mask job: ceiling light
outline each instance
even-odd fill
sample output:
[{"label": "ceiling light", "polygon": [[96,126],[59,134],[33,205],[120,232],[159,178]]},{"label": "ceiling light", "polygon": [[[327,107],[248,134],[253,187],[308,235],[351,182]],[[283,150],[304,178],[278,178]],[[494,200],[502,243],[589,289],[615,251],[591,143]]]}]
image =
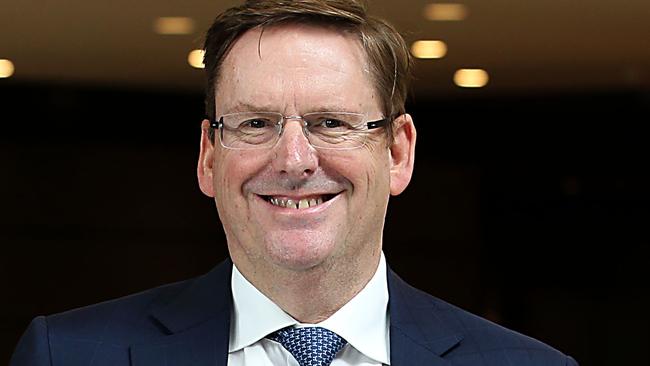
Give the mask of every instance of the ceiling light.
[{"label": "ceiling light", "polygon": [[188,62],[192,67],[201,69],[205,67],[203,60],[205,51],[197,49],[192,51],[188,54]]},{"label": "ceiling light", "polygon": [[464,4],[444,3],[436,3],[427,5],[424,10],[424,17],[429,20],[434,21],[457,21],[464,20],[467,16],[467,8]]},{"label": "ceiling light", "polygon": [[447,45],[443,41],[435,40],[420,40],[414,42],[411,47],[411,52],[414,57],[424,59],[436,59],[441,58],[445,56],[447,52]]},{"label": "ceiling light", "polygon": [[489,79],[488,73],[482,69],[460,69],[455,72],[453,80],[455,84],[461,87],[470,88],[477,88],[484,87],[488,83]]},{"label": "ceiling light", "polygon": [[154,22],[154,31],[159,34],[164,35],[184,35],[193,33],[194,29],[194,22],[191,18],[185,17],[158,17]]},{"label": "ceiling light", "polygon": [[0,78],[8,78],[12,76],[15,70],[14,65],[10,60],[6,59],[0,59]]}]

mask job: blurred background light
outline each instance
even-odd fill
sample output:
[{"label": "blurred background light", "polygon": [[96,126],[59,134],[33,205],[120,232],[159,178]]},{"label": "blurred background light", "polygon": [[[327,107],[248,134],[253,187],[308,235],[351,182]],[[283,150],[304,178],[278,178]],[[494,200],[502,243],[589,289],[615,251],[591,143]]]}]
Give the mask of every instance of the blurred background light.
[{"label": "blurred background light", "polygon": [[477,88],[484,87],[488,83],[489,79],[488,73],[482,69],[460,69],[455,72],[453,80],[456,85],[461,87],[470,88]]},{"label": "blurred background light", "polygon": [[464,20],[467,16],[468,11],[466,6],[462,4],[446,3],[436,3],[427,5],[424,10],[424,16],[427,20],[436,21],[457,21]]},{"label": "blurred background light", "polygon": [[411,52],[414,57],[422,59],[436,59],[441,58],[445,56],[447,52],[447,45],[443,41],[435,40],[420,40],[414,42],[411,47]]},{"label": "blurred background light", "polygon": [[12,76],[15,70],[14,64],[9,60],[7,59],[0,59],[0,78],[7,78]]},{"label": "blurred background light", "polygon": [[204,54],[204,50],[197,49],[192,51],[188,54],[188,62],[192,67],[201,69],[205,67],[204,63],[203,62]]},{"label": "blurred background light", "polygon": [[184,35],[193,33],[195,28],[194,22],[191,18],[187,17],[158,17],[154,22],[154,31],[159,34],[164,35]]}]

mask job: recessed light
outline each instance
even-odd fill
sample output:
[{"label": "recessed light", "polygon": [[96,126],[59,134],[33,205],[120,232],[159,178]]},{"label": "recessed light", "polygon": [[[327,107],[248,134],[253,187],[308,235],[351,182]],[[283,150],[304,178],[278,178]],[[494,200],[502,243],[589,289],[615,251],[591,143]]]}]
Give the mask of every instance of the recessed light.
[{"label": "recessed light", "polygon": [[203,62],[204,54],[205,54],[204,50],[197,49],[192,51],[188,54],[188,62],[192,67],[201,69],[205,67],[204,63]]},{"label": "recessed light", "polygon": [[11,77],[14,73],[15,69],[14,65],[10,60],[6,59],[0,59],[0,78],[7,78]]},{"label": "recessed light", "polygon": [[187,17],[158,17],[154,22],[153,28],[156,33],[163,35],[184,35],[193,33],[194,29],[194,22],[191,18]]},{"label": "recessed light", "polygon": [[411,52],[414,57],[422,59],[437,59],[441,58],[445,56],[447,52],[447,45],[443,41],[435,40],[418,40],[413,43],[411,47]]},{"label": "recessed light", "polygon": [[455,72],[453,80],[456,85],[461,87],[470,88],[477,88],[484,87],[488,83],[489,79],[489,75],[485,70],[481,69],[460,69]]},{"label": "recessed light", "polygon": [[452,3],[434,3],[426,6],[424,10],[424,17],[429,20],[434,21],[457,21],[464,20],[467,16],[468,11],[466,6],[462,4]]}]

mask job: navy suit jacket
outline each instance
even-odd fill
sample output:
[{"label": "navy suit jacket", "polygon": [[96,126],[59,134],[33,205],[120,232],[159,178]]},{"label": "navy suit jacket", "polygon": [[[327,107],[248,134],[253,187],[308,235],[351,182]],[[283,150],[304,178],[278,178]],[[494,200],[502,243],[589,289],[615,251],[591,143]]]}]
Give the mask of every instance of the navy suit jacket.
[{"label": "navy suit jacket", "polygon": [[[126,297],[54,315],[35,318],[21,339],[10,362],[10,366],[160,366],[164,365],[227,366],[231,310],[232,303],[230,285],[232,263],[227,260],[205,275],[189,280],[164,286]],[[410,286],[389,269],[388,274],[390,325],[390,346],[391,366],[459,366],[463,365],[482,366],[556,366],[577,365],[573,359],[540,342],[504,328],[437,299]]]}]

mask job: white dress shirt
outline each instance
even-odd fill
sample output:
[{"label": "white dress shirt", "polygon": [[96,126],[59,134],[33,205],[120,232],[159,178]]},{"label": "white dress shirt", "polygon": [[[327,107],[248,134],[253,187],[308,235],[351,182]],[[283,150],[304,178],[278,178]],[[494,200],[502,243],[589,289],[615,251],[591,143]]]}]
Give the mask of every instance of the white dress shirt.
[{"label": "white dress shirt", "polygon": [[258,290],[233,266],[231,282],[233,301],[228,361],[228,366],[269,366],[276,365],[299,366],[293,356],[280,344],[264,337],[287,326],[320,326],[336,333],[349,342],[337,355],[330,366],[368,366],[389,365],[390,358],[388,296],[385,257],[382,252],[378,268],[370,281],[358,294],[329,318],[317,324],[302,324],[289,315]]}]

